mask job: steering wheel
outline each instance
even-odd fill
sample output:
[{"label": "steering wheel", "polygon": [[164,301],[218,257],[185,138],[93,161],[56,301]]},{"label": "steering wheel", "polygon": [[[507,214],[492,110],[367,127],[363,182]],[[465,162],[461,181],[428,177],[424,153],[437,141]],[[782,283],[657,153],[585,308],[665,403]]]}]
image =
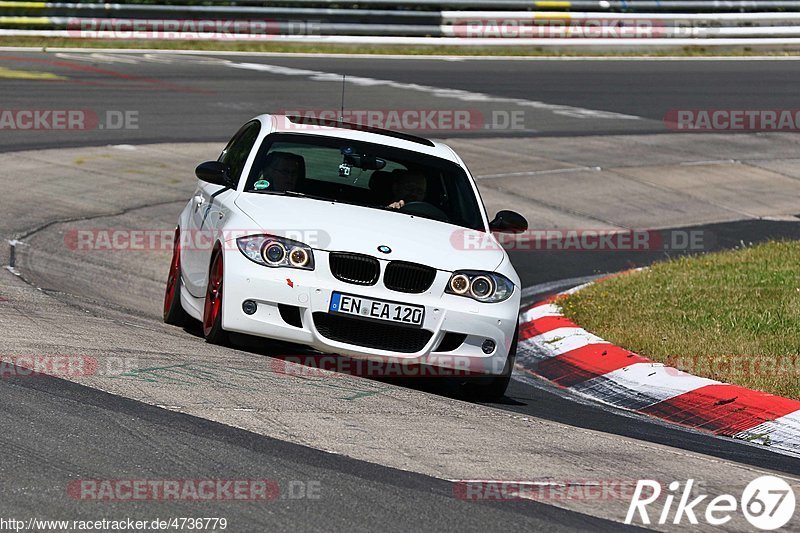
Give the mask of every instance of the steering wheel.
[{"label": "steering wheel", "polygon": [[399,210],[401,212],[412,215],[416,215],[444,222],[449,222],[449,218],[445,212],[432,204],[422,201],[412,201],[404,204]]}]

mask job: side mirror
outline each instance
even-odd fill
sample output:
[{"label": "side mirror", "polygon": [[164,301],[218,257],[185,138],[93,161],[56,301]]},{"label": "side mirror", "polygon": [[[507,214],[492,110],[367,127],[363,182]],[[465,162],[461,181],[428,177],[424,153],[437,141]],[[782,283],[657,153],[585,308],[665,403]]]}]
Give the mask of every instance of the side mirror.
[{"label": "side mirror", "polygon": [[233,185],[228,174],[228,166],[218,161],[209,161],[200,164],[196,168],[195,173],[198,179],[210,183],[227,187],[233,188]]},{"label": "side mirror", "polygon": [[522,215],[513,211],[505,210],[501,210],[496,215],[494,219],[489,224],[490,231],[504,233],[522,233],[528,229],[528,222]]}]

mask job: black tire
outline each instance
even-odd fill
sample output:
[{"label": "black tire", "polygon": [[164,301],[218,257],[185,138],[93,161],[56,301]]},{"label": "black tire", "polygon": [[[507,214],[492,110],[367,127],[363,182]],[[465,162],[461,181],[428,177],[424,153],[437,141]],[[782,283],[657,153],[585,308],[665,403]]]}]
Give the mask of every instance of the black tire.
[{"label": "black tire", "polygon": [[183,308],[181,304],[181,276],[180,253],[180,234],[178,229],[176,229],[173,251],[173,256],[170,267],[165,292],[163,311],[163,319],[165,323],[176,326],[184,326],[189,323],[190,317]]},{"label": "black tire", "polygon": [[[223,263],[223,259],[222,252],[218,250],[213,253],[210,263],[208,282],[204,308],[203,325],[203,331],[206,342],[212,344],[225,346],[229,344],[229,338],[228,334],[222,327],[222,309],[223,287],[222,281]],[[217,301],[216,308],[213,302]]]}]

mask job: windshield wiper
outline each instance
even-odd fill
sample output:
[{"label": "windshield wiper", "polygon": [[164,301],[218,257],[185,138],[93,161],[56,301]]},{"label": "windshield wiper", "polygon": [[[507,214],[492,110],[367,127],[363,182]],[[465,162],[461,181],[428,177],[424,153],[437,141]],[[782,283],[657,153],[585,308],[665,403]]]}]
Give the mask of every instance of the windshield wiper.
[{"label": "windshield wiper", "polygon": [[276,195],[281,196],[285,196],[306,198],[319,200],[324,201],[337,202],[337,200],[330,198],[319,196],[310,195],[303,193],[295,191],[274,191],[263,189],[261,190],[251,190],[246,192]]}]

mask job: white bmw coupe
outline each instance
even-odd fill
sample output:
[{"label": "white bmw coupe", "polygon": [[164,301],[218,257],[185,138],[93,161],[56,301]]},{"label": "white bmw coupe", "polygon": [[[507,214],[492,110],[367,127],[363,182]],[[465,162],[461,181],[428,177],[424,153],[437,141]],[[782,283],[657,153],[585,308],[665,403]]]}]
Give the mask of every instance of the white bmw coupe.
[{"label": "white bmw coupe", "polygon": [[202,322],[206,341],[223,345],[233,332],[306,345],[321,352],[363,359],[461,371],[472,395],[485,399],[502,397],[510,379],[516,350],[520,281],[506,253],[491,232],[517,233],[527,229],[527,221],[517,213],[502,210],[489,222],[475,182],[461,159],[449,146],[411,135],[341,122],[280,115],[261,115],[246,123],[232,138],[218,159],[197,166],[198,187],[180,214],[164,303],[164,322],[182,326],[190,317]]}]

